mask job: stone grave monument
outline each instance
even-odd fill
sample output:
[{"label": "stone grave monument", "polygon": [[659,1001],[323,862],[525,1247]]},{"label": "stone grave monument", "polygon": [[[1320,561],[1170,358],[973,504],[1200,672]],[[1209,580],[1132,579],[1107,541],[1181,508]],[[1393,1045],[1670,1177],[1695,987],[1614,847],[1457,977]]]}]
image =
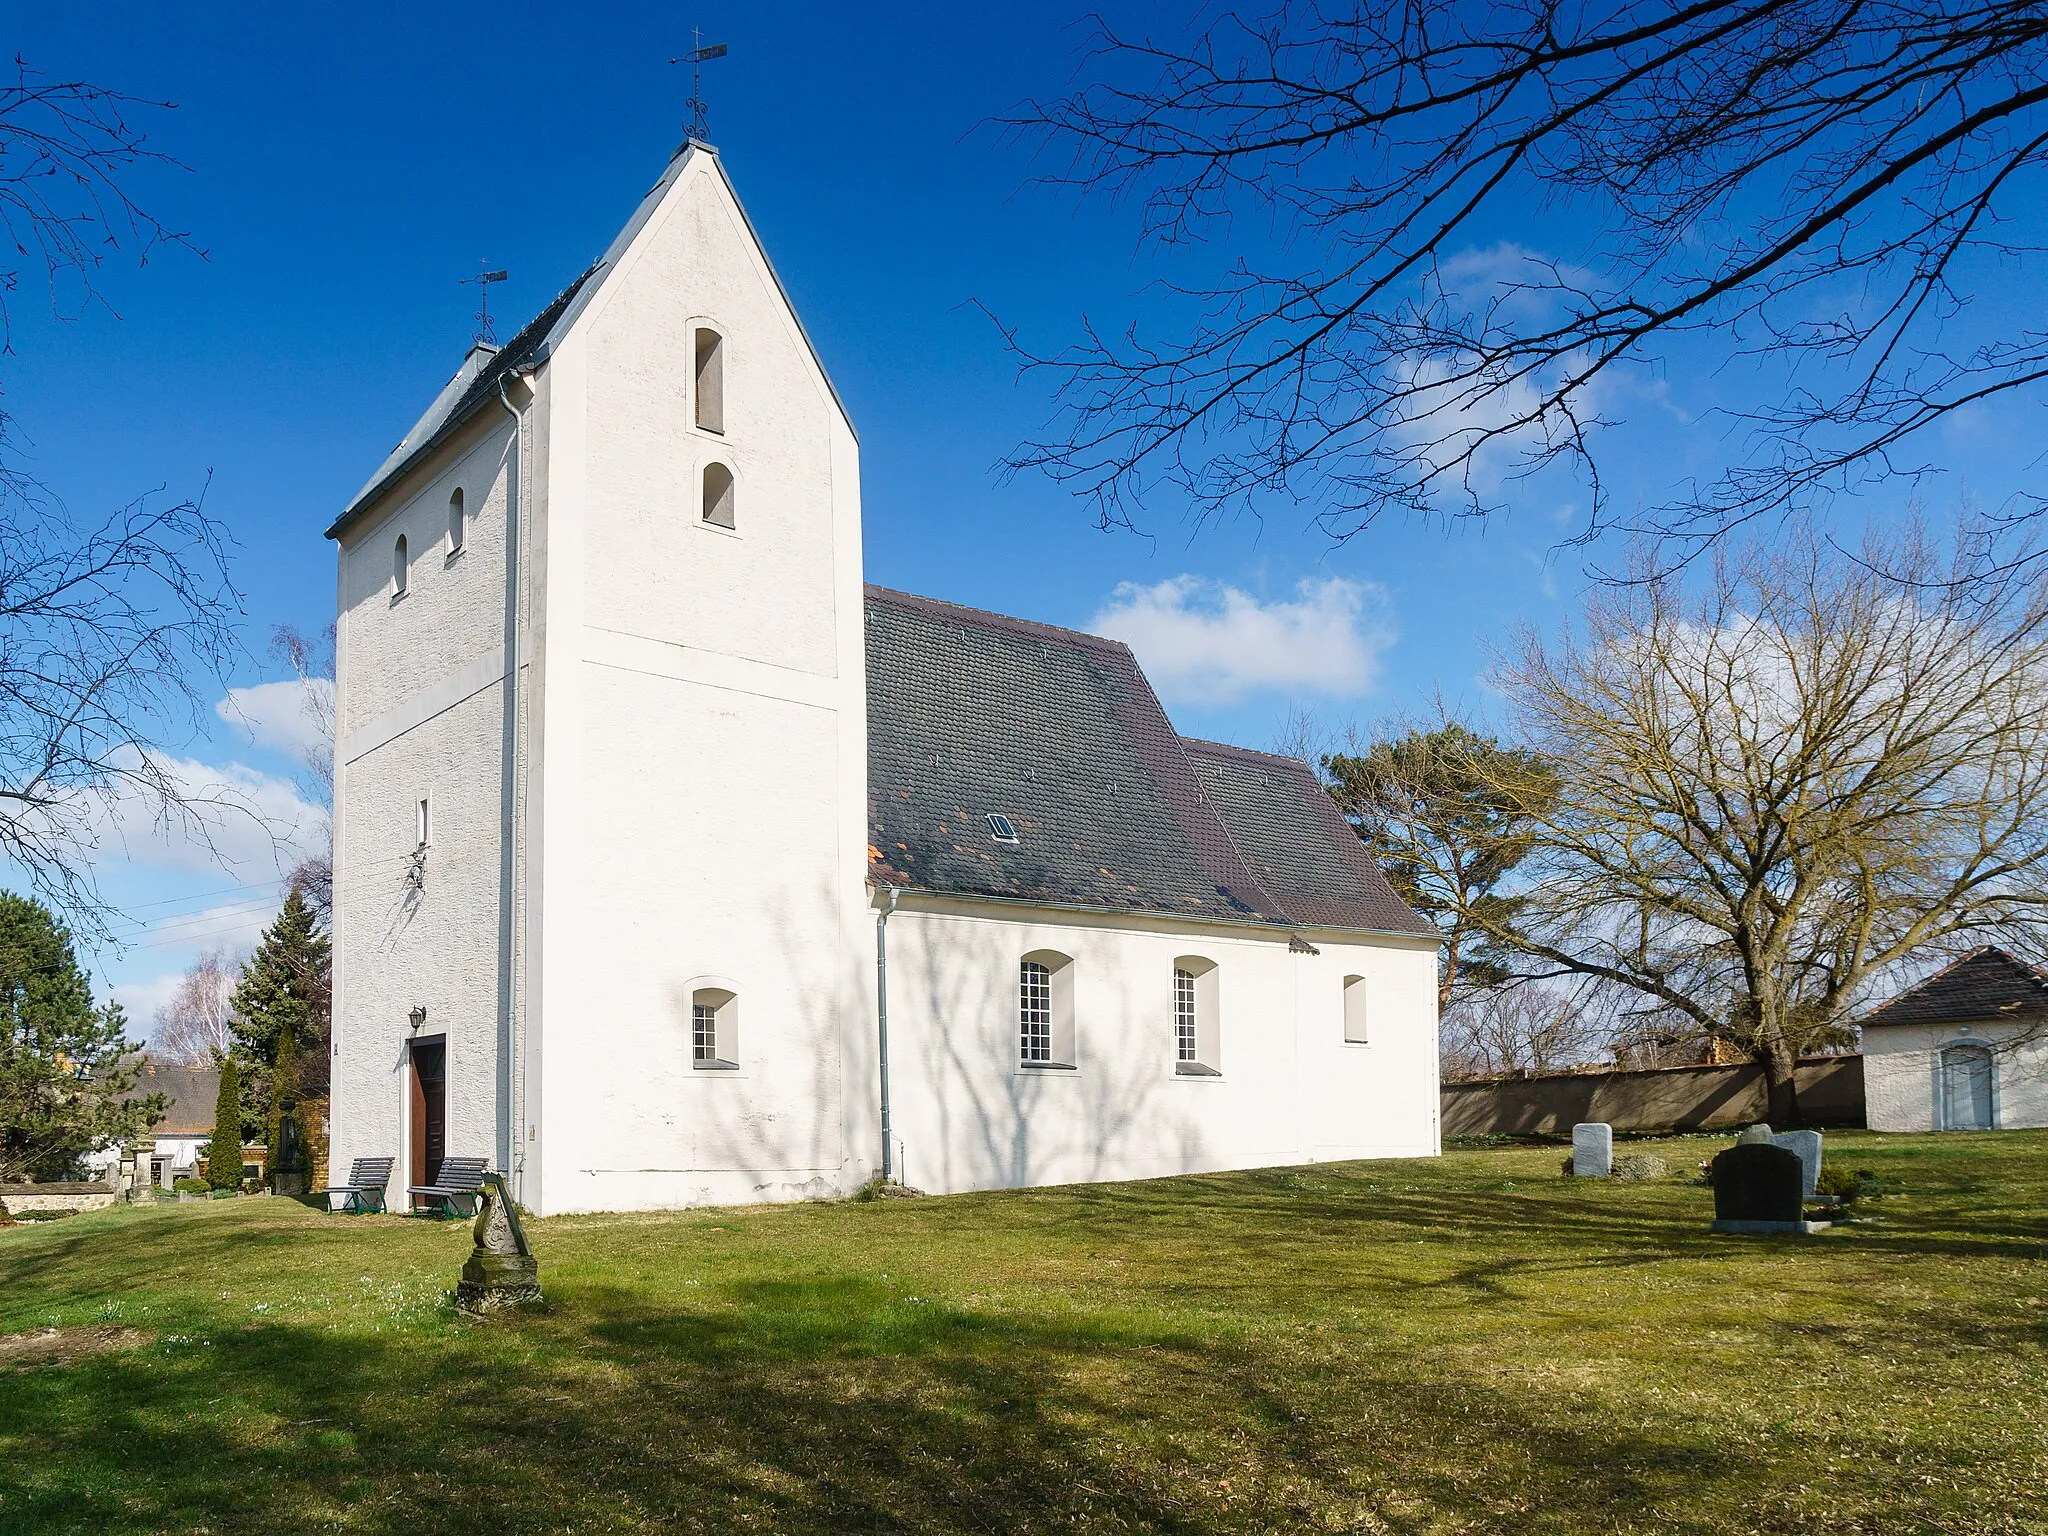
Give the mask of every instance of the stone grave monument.
[{"label": "stone grave monument", "polygon": [[1572,1135],[1572,1173],[1574,1177],[1608,1178],[1612,1171],[1612,1128],[1608,1123],[1588,1122],[1574,1125]]},{"label": "stone grave monument", "polygon": [[1803,1198],[1811,1200],[1815,1196],[1823,1158],[1823,1138],[1818,1130],[1796,1130],[1775,1134],[1771,1139],[1771,1144],[1794,1152],[1800,1159],[1802,1167],[1802,1186]]},{"label": "stone grave monument", "polygon": [[479,1195],[479,1209],[473,1227],[474,1248],[463,1269],[456,1297],[459,1309],[480,1315],[505,1306],[535,1303],[543,1299],[536,1266],[517,1213],[500,1174],[486,1172]]},{"label": "stone grave monument", "polygon": [[1723,1233],[1754,1234],[1813,1233],[1831,1224],[1803,1220],[1803,1171],[1800,1157],[1791,1150],[1765,1142],[1741,1143],[1717,1155],[1710,1164],[1716,1214],[1711,1230]]},{"label": "stone grave monument", "polygon": [[1746,1127],[1737,1137],[1737,1145],[1769,1144],[1774,1136],[1770,1125],[1758,1123]]}]

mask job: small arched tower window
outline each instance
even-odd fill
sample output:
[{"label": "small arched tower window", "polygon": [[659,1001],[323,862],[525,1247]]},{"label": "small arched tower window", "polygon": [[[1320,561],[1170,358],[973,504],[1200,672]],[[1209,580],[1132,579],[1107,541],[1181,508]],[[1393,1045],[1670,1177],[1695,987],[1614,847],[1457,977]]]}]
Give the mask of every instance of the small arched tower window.
[{"label": "small arched tower window", "polygon": [[1220,1076],[1219,973],[1215,963],[1197,955],[1177,957],[1173,964],[1175,1057],[1175,1073],[1186,1076]]},{"label": "small arched tower window", "polygon": [[466,535],[466,523],[464,491],[458,486],[451,493],[448,504],[448,534],[450,555],[458,553],[464,548]]},{"label": "small arched tower window", "polygon": [[723,389],[723,343],[721,335],[710,328],[697,328],[694,339],[694,422],[700,428],[722,434],[724,430]]},{"label": "small arched tower window", "polygon": [[402,534],[397,537],[393,551],[393,579],[395,596],[403,596],[408,588],[409,569],[407,539]]},{"label": "small arched tower window", "polygon": [[702,517],[705,522],[727,529],[736,528],[734,501],[735,482],[731,470],[724,464],[713,462],[705,467],[703,478]]},{"label": "small arched tower window", "polygon": [[692,1066],[697,1069],[732,1069],[738,1066],[738,995],[726,988],[700,988],[692,992]]},{"label": "small arched tower window", "polygon": [[1051,951],[1038,951],[1020,958],[1018,999],[1019,1063],[1027,1067],[1071,1068],[1074,1064],[1073,964],[1070,957]]}]

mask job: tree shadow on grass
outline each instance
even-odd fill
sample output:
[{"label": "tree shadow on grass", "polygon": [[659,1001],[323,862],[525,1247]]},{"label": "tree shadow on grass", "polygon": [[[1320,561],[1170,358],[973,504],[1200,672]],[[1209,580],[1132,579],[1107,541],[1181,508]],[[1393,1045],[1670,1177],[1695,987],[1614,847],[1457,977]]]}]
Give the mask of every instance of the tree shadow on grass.
[{"label": "tree shadow on grass", "polygon": [[1230,1338],[1185,1320],[985,1311],[921,1300],[863,1278],[832,1275],[734,1283],[697,1305],[651,1306],[644,1288],[569,1285],[548,1311],[475,1324],[442,1319],[407,1334],[259,1326],[51,1370],[0,1375],[0,1526],[9,1532],[346,1529],[395,1533],[649,1530],[963,1533],[1101,1530],[1182,1533],[1248,1530],[1705,1531],[1775,1527],[1750,1506],[1784,1471],[1765,1447],[1724,1437],[1698,1418],[1615,1420],[1594,1400],[1457,1374],[1389,1348],[1338,1353],[1297,1342]]}]

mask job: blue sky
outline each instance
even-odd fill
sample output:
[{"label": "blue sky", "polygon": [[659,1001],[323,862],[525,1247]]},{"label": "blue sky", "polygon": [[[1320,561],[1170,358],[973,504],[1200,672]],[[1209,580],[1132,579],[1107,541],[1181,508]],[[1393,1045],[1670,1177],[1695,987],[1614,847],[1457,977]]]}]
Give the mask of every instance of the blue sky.
[{"label": "blue sky", "polygon": [[[868,579],[930,595],[1131,638],[1183,731],[1264,747],[1298,707],[1331,727],[1425,707],[1434,693],[1482,709],[1486,644],[1517,622],[1558,623],[1583,583],[1582,553],[1556,548],[1579,506],[1571,486],[1547,482],[1518,493],[1515,515],[1482,528],[1388,522],[1339,547],[1308,531],[1309,507],[1194,534],[1170,500],[1145,508],[1145,535],[1097,532],[1086,508],[1041,478],[1001,479],[993,467],[1047,416],[1043,383],[1019,378],[981,304],[1047,347],[1071,339],[1084,312],[1116,324],[1146,309],[1157,260],[1136,248],[1128,210],[1074,203],[1032,187],[1025,154],[980,124],[1026,97],[1060,90],[1084,36],[1058,7],[607,6],[601,11],[524,5],[315,8],[223,4],[17,8],[8,41],[37,69],[180,103],[153,121],[155,142],[190,168],[140,176],[141,199],[208,253],[162,252],[143,270],[117,257],[105,280],[115,308],[59,321],[34,289],[16,296],[15,348],[0,377],[37,471],[83,516],[157,486],[206,496],[237,542],[235,572],[249,605],[248,688],[283,676],[262,657],[272,625],[318,630],[333,614],[333,554],[320,532],[431,398],[465,351],[479,258],[512,273],[492,294],[506,335],[603,249],[678,142],[688,72],[665,61],[687,48],[692,23],[733,51],[705,71],[714,139],[862,434]],[[200,943],[249,941],[277,898],[275,861],[252,845],[226,870],[139,827],[106,854],[105,884],[132,919],[96,965],[141,1022]],[[1611,465],[1621,498],[1654,495],[1678,468],[1710,464],[1720,438],[1698,415],[1729,379],[1677,368],[1633,391]],[[291,808],[296,715],[281,689],[243,696],[251,728],[225,720],[183,753]],[[1946,445],[1984,484],[2013,471],[2011,419],[1958,423]],[[1122,15],[1165,26],[1174,12],[1124,9]]]}]

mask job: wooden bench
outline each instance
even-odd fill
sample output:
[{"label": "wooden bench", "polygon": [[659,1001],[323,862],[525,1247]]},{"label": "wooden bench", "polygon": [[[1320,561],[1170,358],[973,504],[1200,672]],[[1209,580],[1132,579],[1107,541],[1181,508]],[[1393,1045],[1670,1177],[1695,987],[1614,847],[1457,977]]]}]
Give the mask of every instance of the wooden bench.
[{"label": "wooden bench", "polygon": [[323,1196],[345,1196],[338,1210],[343,1213],[381,1213],[386,1211],[386,1192],[394,1162],[393,1158],[357,1158],[352,1164],[348,1179],[344,1184],[329,1187],[318,1192]]},{"label": "wooden bench", "polygon": [[446,1219],[476,1215],[477,1201],[489,1159],[479,1157],[473,1158],[451,1157],[443,1160],[433,1185],[408,1187],[415,1214],[431,1215]]}]

